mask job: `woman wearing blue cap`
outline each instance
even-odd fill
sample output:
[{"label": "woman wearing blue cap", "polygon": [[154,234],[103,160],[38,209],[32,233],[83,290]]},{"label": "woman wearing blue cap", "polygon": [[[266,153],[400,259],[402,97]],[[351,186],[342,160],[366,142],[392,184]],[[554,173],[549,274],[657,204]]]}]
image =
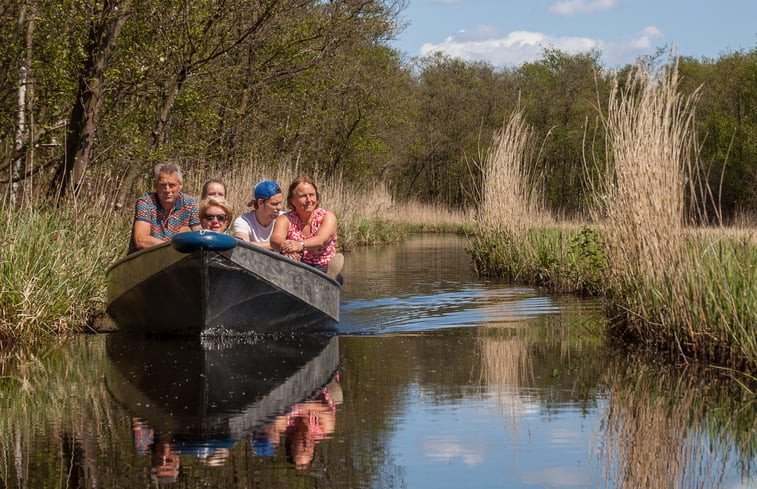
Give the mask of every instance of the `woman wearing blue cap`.
[{"label": "woman wearing blue cap", "polygon": [[255,186],[253,198],[247,205],[254,208],[235,219],[232,226],[232,235],[235,237],[270,250],[270,240],[274,227],[275,221],[282,209],[282,191],[277,183],[270,181],[261,181]]},{"label": "woman wearing blue cap", "polygon": [[343,256],[336,252],[337,230],[337,220],[333,213],[320,207],[320,198],[317,187],[310,177],[301,176],[294,180],[288,189],[287,204],[290,210],[277,218],[271,240],[272,249],[316,268],[328,274],[333,278],[337,278],[342,268]]}]

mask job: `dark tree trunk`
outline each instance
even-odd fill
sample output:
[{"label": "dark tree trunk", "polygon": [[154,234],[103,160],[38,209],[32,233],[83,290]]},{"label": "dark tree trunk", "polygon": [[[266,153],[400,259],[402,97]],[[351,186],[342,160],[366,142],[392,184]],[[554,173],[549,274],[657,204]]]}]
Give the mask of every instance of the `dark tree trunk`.
[{"label": "dark tree trunk", "polygon": [[51,194],[58,193],[62,196],[70,192],[76,194],[90,164],[99,116],[102,109],[105,79],[105,75],[111,55],[125,23],[132,0],[105,0],[98,22],[90,26],[89,39],[89,50],[84,72],[79,82],[76,100],[71,112],[67,135],[67,142],[63,159],[57,168],[49,190]]}]

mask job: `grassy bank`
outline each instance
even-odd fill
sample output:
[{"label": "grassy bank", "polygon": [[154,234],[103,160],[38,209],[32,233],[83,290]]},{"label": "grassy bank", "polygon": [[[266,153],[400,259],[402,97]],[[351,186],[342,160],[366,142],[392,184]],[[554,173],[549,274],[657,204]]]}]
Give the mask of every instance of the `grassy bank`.
[{"label": "grassy bank", "polygon": [[94,206],[78,206],[72,202],[57,208],[26,208],[15,210],[0,207],[0,214],[4,220],[0,235],[3,259],[0,263],[2,282],[0,289],[0,348],[16,342],[32,343],[62,336],[81,330],[96,313],[103,310],[105,299],[105,287],[104,272],[108,265],[125,253],[128,243],[123,240],[128,224],[123,216],[98,209]]},{"label": "grassy bank", "polygon": [[617,90],[609,100],[606,123],[611,159],[603,179],[595,189],[594,220],[602,220],[607,264],[606,282],[609,313],[615,319],[617,332],[658,349],[669,351],[677,355],[753,370],[757,365],[757,252],[751,239],[737,240],[691,232],[690,209],[705,208],[706,201],[696,199],[698,193],[696,177],[699,173],[693,126],[695,96],[683,97],[678,93],[676,68],[653,74],[639,68],[625,88]]},{"label": "grassy bank", "polygon": [[642,343],[653,349],[688,358],[713,362],[750,371],[757,367],[757,233],[742,233],[738,238],[730,229],[710,230],[706,233],[688,232],[678,261],[661,263],[653,275],[649,269],[627,269],[623,271],[613,267],[608,260],[603,230],[587,226],[554,226],[529,229],[525,236],[516,239],[504,232],[476,232],[469,240],[468,250],[478,271],[484,275],[497,277],[506,282],[540,286],[551,292],[601,297],[604,301],[612,332],[631,341]]},{"label": "grassy bank", "polygon": [[[118,212],[112,211],[106,202],[95,200],[85,203],[75,200],[67,201],[56,207],[38,207],[29,205],[16,209],[0,206],[0,215],[4,221],[0,234],[2,249],[0,297],[0,350],[13,343],[36,343],[82,331],[98,315],[104,312],[106,296],[105,272],[109,265],[126,253],[133,213],[131,208]],[[472,219],[463,212],[457,213],[418,203],[396,203],[385,189],[375,188],[369,192],[362,188],[343,186],[339,179],[317,179],[324,207],[334,211],[338,218],[339,247],[343,252],[364,245],[395,242],[410,233],[420,231],[463,231]],[[264,178],[274,178],[281,183],[294,179],[295,171],[283,171],[272,176],[249,168],[228,172],[225,179],[236,216],[245,211],[254,183]],[[204,171],[185,175],[185,191],[197,195],[206,178],[217,177],[213,172]],[[138,191],[149,190],[149,184],[146,180]]]},{"label": "grassy bank", "polygon": [[543,286],[553,291],[598,295],[604,297],[612,334],[677,357],[701,360],[749,371],[757,370],[757,235],[753,228],[736,232],[723,228],[696,229],[688,218],[692,209],[703,209],[705,202],[695,200],[697,195],[708,195],[692,175],[698,174],[692,126],[695,97],[684,99],[678,94],[676,69],[653,74],[640,67],[626,82],[625,87],[612,93],[604,119],[608,144],[606,164],[596,172],[603,177],[593,183],[592,225],[558,225],[546,218],[537,198],[539,181],[522,172],[533,154],[531,133],[516,112],[489,153],[485,165],[482,206],[477,229],[470,241],[469,250],[479,271],[514,282]]},{"label": "grassy bank", "polygon": [[556,293],[568,293],[583,296],[599,296],[603,289],[603,275],[606,264],[605,257],[599,233],[589,226],[559,225],[555,224],[547,227],[530,229],[523,234],[516,235],[503,230],[478,231],[471,235],[467,249],[479,274],[496,277],[508,282],[535,285]]}]

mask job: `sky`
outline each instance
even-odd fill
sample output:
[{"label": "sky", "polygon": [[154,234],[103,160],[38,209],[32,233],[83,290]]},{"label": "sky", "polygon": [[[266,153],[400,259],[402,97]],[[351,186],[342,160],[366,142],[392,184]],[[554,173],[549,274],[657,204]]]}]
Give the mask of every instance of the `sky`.
[{"label": "sky", "polygon": [[541,58],[544,47],[552,47],[573,54],[596,48],[602,52],[601,63],[609,68],[634,63],[639,56],[653,54],[660,48],[673,49],[676,54],[684,56],[716,58],[725,53],[741,50],[748,51],[757,48],[757,0],[408,0],[408,6],[400,15],[400,20],[408,25],[391,44],[410,58],[441,51],[450,56],[472,61],[485,61],[497,67],[512,67]]}]

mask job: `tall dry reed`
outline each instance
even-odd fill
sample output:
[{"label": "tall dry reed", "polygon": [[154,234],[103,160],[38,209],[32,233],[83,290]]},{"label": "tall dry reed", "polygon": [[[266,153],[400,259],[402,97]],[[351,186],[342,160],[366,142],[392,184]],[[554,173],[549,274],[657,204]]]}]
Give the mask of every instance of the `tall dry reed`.
[{"label": "tall dry reed", "polygon": [[537,155],[533,129],[526,123],[522,109],[514,110],[505,126],[497,133],[482,165],[483,181],[479,214],[479,223],[484,230],[524,237],[529,228],[543,221],[546,214],[541,194],[536,188],[534,176],[530,170]]},{"label": "tall dry reed", "polygon": [[578,256],[572,251],[575,232],[547,229],[555,223],[546,209],[540,176],[533,172],[538,166],[539,152],[533,129],[526,123],[522,109],[516,109],[496,136],[481,166],[482,177],[481,200],[475,233],[471,238],[468,250],[479,273],[496,276],[508,281],[544,286],[564,292],[574,289],[564,287],[570,283],[565,278],[583,265],[571,271],[560,263],[575,262],[569,258],[561,261],[559,257]]},{"label": "tall dry reed", "polygon": [[681,264],[681,242],[685,204],[685,178],[683,167],[690,159],[693,113],[692,98],[684,98],[677,93],[677,72],[675,68],[651,74],[642,66],[638,66],[623,89],[616,83],[609,102],[606,126],[610,150],[609,164],[603,173],[605,178],[598,190],[594,217],[603,222],[612,273],[641,272],[664,282],[677,267],[659,267],[663,263]]},{"label": "tall dry reed", "polygon": [[[674,311],[664,309],[650,310],[648,306],[659,302],[663,295],[665,304],[685,295],[681,287],[686,281],[685,245],[682,232],[685,206],[684,167],[691,157],[691,140],[693,116],[693,97],[684,98],[677,91],[677,67],[651,72],[644,66],[639,66],[630,75],[626,86],[621,88],[617,81],[610,96],[606,121],[607,140],[609,145],[608,166],[603,173],[604,179],[595,190],[594,218],[602,222],[605,248],[608,259],[607,277],[612,303],[626,312],[623,322],[635,335],[650,341],[677,344],[679,350],[693,341],[693,331],[674,328]],[[648,327],[652,323],[656,325],[654,331]]]},{"label": "tall dry reed", "polygon": [[[339,229],[342,242],[366,244],[399,239],[405,236],[408,230],[445,230],[456,231],[462,229],[472,221],[470,213],[465,210],[454,210],[446,207],[418,202],[412,199],[396,200],[386,186],[372,182],[359,183],[345,178],[340,173],[328,173],[316,172],[308,175],[318,184],[322,207],[332,211],[338,218]],[[289,184],[302,173],[297,165],[270,165],[250,164],[223,170],[205,169],[187,178],[185,191],[198,194],[203,182],[210,178],[218,178],[226,183],[228,197],[237,215],[247,211],[246,203],[251,199],[254,185],[264,179],[276,181],[282,188],[285,199]],[[395,236],[365,236],[369,229],[375,233],[389,233]],[[353,233],[364,233],[359,239],[352,239]]]},{"label": "tall dry reed", "polygon": [[[630,75],[624,88],[617,83],[610,97],[605,121],[609,151],[603,180],[594,190],[595,201],[594,218],[602,223],[602,231],[607,261],[606,277],[610,311],[621,331],[645,342],[689,356],[753,362],[757,359],[755,344],[755,326],[757,307],[754,287],[754,253],[738,244],[726,246],[724,252],[712,254],[710,245],[692,238],[686,227],[686,194],[696,195],[693,189],[687,188],[697,170],[695,153],[694,110],[697,95],[684,96],[679,94],[677,64],[653,71],[639,65]],[[747,262],[743,274],[733,267],[742,251]]]}]

